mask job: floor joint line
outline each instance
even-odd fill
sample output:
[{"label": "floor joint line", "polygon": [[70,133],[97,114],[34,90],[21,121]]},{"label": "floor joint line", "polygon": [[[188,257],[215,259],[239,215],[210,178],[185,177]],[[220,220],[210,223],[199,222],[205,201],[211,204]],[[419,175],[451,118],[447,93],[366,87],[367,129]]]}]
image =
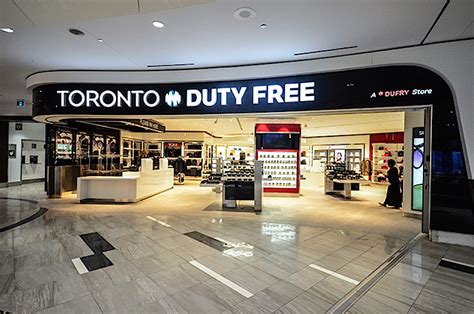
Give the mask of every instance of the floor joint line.
[{"label": "floor joint line", "polygon": [[394,267],[410,252],[421,239],[427,237],[427,234],[419,233],[393,254],[373,272],[362,281],[355,288],[350,291],[327,311],[326,313],[337,314],[343,314],[348,310],[367,292]]}]

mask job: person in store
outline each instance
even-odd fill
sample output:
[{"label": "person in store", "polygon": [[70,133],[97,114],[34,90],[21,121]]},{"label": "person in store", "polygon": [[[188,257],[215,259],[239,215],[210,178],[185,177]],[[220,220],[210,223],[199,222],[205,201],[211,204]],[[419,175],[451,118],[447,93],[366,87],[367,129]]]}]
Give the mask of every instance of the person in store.
[{"label": "person in store", "polygon": [[379,204],[385,207],[392,206],[396,209],[400,209],[402,205],[402,201],[400,183],[399,174],[396,164],[395,160],[391,159],[387,163],[389,167],[387,174],[387,178],[390,184],[387,190],[387,194],[384,202]]},{"label": "person in store", "polygon": [[178,181],[179,183],[183,183],[184,182],[185,172],[187,168],[185,160],[181,157],[183,156],[179,156],[175,161],[173,166],[174,168],[174,175],[178,177]]}]

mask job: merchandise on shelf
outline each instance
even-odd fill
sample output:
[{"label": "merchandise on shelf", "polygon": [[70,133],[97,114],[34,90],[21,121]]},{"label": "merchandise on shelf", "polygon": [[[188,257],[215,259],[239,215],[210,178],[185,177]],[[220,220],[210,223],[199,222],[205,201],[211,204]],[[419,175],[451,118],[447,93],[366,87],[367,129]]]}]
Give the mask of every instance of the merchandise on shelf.
[{"label": "merchandise on shelf", "polygon": [[388,160],[392,159],[396,161],[398,167],[403,167],[404,151],[404,143],[374,143],[372,146],[372,180],[375,182],[385,182],[387,173],[389,169],[388,164]]},{"label": "merchandise on shelf", "polygon": [[299,173],[298,168],[298,151],[281,151],[259,150],[257,153],[257,159],[263,161],[263,167],[264,171],[263,176],[264,179],[263,184],[263,188],[292,188],[296,189],[298,186],[298,177]]}]

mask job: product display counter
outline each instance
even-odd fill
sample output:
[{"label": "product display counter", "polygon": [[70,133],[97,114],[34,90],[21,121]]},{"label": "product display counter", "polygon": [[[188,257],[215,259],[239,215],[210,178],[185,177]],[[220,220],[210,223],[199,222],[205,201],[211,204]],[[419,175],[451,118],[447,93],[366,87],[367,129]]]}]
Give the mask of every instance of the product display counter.
[{"label": "product display counter", "polygon": [[343,163],[334,163],[326,165],[326,169],[325,176],[324,193],[327,194],[342,193],[345,199],[351,199],[351,192],[360,190],[360,185],[363,181],[361,176],[353,170],[346,170],[346,165]]},{"label": "product display counter", "polygon": [[222,192],[222,208],[237,208],[237,201],[253,201],[254,205],[254,210],[259,213],[262,209],[262,199],[263,189],[262,185],[263,163],[262,161],[257,161],[254,165],[244,164],[229,164],[224,167],[222,174],[212,173],[208,174],[201,182],[200,187],[212,187],[217,192]]},{"label": "product display counter", "polygon": [[162,160],[160,166],[160,170],[153,170],[153,163],[152,159],[142,159],[142,168],[140,172],[124,172],[122,176],[97,176],[81,177],[77,179],[77,199],[80,203],[93,202],[114,203],[118,202],[121,203],[136,202],[155,195],[170,189],[173,187],[173,169],[168,169],[166,160]]}]

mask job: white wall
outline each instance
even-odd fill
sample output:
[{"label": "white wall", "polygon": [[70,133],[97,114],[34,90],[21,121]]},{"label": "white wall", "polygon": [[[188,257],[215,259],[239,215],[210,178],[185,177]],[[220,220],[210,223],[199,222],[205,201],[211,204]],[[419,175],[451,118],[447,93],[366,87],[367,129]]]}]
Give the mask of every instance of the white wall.
[{"label": "white wall", "polygon": [[245,79],[284,76],[299,74],[323,72],[346,69],[395,64],[407,64],[420,65],[432,69],[442,75],[454,89],[454,96],[466,146],[466,154],[468,162],[468,176],[473,179],[474,155],[474,112],[473,108],[474,100],[474,40],[430,45],[372,53],[335,58],[253,66],[196,70],[166,71],[110,72],[105,71],[81,72],[68,71],[40,73],[30,76],[27,80],[28,89],[41,84],[66,82],[115,83],[161,83]]},{"label": "white wall", "polygon": [[424,111],[406,111],[405,114],[404,146],[404,155],[403,159],[404,163],[403,182],[403,212],[406,213],[418,215],[421,215],[422,213],[418,211],[411,211],[412,193],[412,171],[413,151],[412,140],[413,128],[418,127],[424,127]]},{"label": "white wall", "polygon": [[45,141],[45,125],[41,123],[22,123],[23,126],[21,131],[15,130],[15,126],[16,122],[9,122],[9,144],[16,144],[16,159],[9,158],[8,165],[8,183],[19,183],[21,180],[21,151],[22,139]]}]

